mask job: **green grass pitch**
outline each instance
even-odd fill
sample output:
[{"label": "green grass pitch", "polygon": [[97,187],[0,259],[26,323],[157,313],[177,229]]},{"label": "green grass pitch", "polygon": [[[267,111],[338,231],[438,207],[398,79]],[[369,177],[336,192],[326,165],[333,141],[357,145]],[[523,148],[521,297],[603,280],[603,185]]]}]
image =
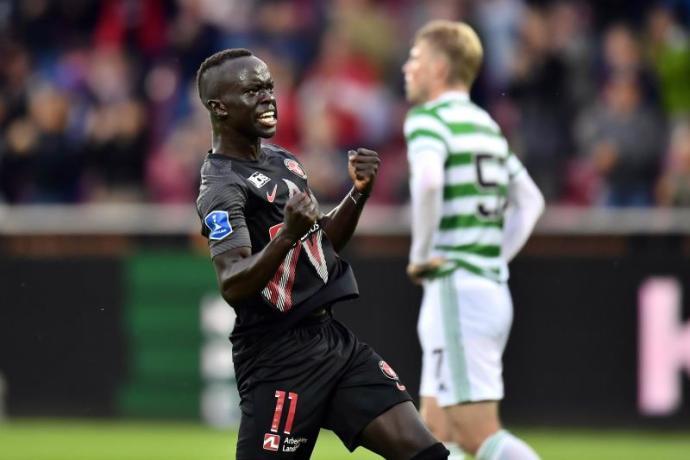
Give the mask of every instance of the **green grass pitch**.
[{"label": "green grass pitch", "polygon": [[[235,435],[232,431],[211,429],[198,424],[174,423],[100,421],[46,419],[42,420],[19,420],[0,422],[0,459],[5,460],[227,460],[233,458]],[[514,431],[534,446],[544,460],[690,460],[690,432],[668,432],[546,429],[526,429]],[[324,431],[320,434],[313,460],[372,459],[381,458],[361,449],[350,455],[332,433]]]}]

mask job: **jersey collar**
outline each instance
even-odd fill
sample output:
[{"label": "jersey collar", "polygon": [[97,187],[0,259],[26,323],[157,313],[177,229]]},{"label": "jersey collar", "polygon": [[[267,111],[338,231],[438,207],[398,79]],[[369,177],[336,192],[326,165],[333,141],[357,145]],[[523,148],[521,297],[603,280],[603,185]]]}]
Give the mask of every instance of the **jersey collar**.
[{"label": "jersey collar", "polygon": [[456,90],[450,90],[444,92],[435,99],[430,101],[425,104],[427,106],[436,105],[443,102],[454,100],[459,100],[464,102],[469,101],[469,95],[466,91]]},{"label": "jersey collar", "polygon": [[469,96],[468,92],[460,90],[451,90],[443,93],[439,96],[438,100],[443,101],[453,99],[458,99],[466,101],[469,100]]}]

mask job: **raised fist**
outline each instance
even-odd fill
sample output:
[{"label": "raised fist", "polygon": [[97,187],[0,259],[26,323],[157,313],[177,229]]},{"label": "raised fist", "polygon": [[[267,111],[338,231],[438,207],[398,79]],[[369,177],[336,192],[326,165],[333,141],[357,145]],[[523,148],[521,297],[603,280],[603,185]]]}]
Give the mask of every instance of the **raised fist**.
[{"label": "raised fist", "polygon": [[309,231],[316,221],[318,217],[318,208],[317,204],[310,195],[304,192],[299,192],[294,195],[287,201],[284,211],[284,224],[283,231],[288,238],[296,242]]},{"label": "raised fist", "polygon": [[355,151],[351,149],[348,153],[348,171],[356,190],[361,193],[367,195],[369,194],[374,184],[380,163],[380,159],[377,152],[364,148],[359,148]]}]

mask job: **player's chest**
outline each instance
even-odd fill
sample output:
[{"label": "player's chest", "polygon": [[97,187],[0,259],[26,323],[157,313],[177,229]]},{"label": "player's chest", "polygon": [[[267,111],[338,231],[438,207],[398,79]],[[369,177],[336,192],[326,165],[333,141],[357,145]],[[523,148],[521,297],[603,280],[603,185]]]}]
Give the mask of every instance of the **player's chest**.
[{"label": "player's chest", "polygon": [[307,179],[306,174],[298,162],[291,159],[278,158],[259,166],[243,168],[242,174],[246,182],[249,201],[256,207],[261,207],[275,208],[281,212],[286,202],[295,194],[301,192],[308,192]]}]

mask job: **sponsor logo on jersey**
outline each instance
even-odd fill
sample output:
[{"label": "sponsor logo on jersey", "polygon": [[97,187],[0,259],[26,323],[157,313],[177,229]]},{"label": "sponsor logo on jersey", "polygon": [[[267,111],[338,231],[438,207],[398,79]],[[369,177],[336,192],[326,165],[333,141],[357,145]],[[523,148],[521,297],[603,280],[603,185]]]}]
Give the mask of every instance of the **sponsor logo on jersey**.
[{"label": "sponsor logo on jersey", "polygon": [[277,190],[277,184],[275,184],[273,189],[271,193],[266,192],[266,197],[268,201],[268,202],[273,203],[275,199]]},{"label": "sponsor logo on jersey", "polygon": [[308,442],[308,439],[303,437],[286,437],[283,443],[282,452],[293,452],[297,451],[300,447]]},{"label": "sponsor logo on jersey", "polygon": [[285,159],[284,163],[288,170],[289,170],[296,175],[306,180],[307,176],[298,162],[292,159]]},{"label": "sponsor logo on jersey", "polygon": [[227,211],[216,210],[209,213],[204,219],[204,221],[209,230],[209,239],[214,240],[222,240],[233,232],[233,230],[229,221],[229,216]]},{"label": "sponsor logo on jersey", "polygon": [[252,174],[248,179],[249,183],[250,182],[256,187],[260,189],[261,188],[272,179],[263,174],[257,171]]},{"label": "sponsor logo on jersey", "polygon": [[[310,236],[317,232],[321,229],[320,225],[317,221],[310,228],[305,235],[300,238],[300,242],[304,242],[308,240]],[[277,234],[280,230],[285,224],[282,222],[269,227],[269,236],[271,240],[274,239]]]},{"label": "sponsor logo on jersey", "polygon": [[264,436],[263,445],[263,449],[268,451],[277,452],[279,449],[281,440],[279,435],[275,434],[266,433]]},{"label": "sponsor logo on jersey", "polygon": [[389,364],[383,360],[382,360],[380,361],[379,362],[379,367],[383,374],[390,379],[394,380],[398,380],[399,378],[397,374]]}]

